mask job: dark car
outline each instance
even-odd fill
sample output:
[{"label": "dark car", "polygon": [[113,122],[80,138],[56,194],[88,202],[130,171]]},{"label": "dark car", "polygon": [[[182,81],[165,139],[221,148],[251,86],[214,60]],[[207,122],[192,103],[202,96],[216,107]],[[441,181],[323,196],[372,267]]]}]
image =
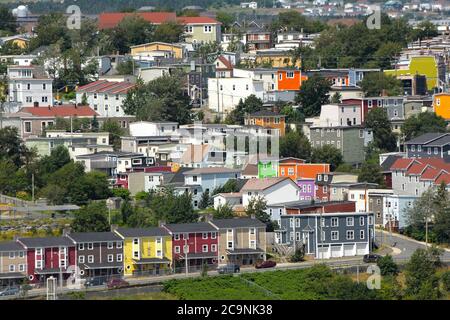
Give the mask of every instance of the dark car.
[{"label": "dark car", "polygon": [[107,282],[107,287],[110,289],[115,289],[129,286],[130,284],[126,281],[120,278],[113,278]]},{"label": "dark car", "polygon": [[226,265],[220,266],[217,268],[218,273],[221,274],[235,273],[239,273],[240,271],[240,266],[235,264],[230,264]]},{"label": "dark car", "polygon": [[376,263],[381,257],[380,255],[376,254],[366,254],[365,256],[364,254],[363,261],[366,263]]},{"label": "dark car", "polygon": [[94,278],[90,278],[86,279],[85,284],[84,282],[85,287],[90,287],[103,285],[107,283],[107,281],[106,277],[92,277]]},{"label": "dark car", "polygon": [[17,287],[8,287],[8,288],[0,290],[0,296],[7,296],[18,295],[20,291],[21,290]]},{"label": "dark car", "polygon": [[271,268],[276,266],[276,262],[275,261],[267,260],[256,264],[255,267],[255,268],[259,269],[266,268]]}]

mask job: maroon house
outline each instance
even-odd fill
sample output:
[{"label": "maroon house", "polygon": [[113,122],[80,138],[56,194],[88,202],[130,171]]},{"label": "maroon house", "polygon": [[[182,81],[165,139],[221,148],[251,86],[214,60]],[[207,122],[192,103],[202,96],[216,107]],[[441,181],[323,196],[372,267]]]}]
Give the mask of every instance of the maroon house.
[{"label": "maroon house", "polygon": [[44,281],[51,276],[58,278],[61,273],[64,279],[66,279],[73,273],[71,269],[76,265],[75,252],[75,245],[71,240],[66,237],[49,237],[47,238],[19,238],[17,241],[26,249],[27,265],[27,273],[29,280],[33,283]]},{"label": "maroon house", "polygon": [[[209,265],[217,265],[218,261],[218,234],[216,229],[211,224],[204,222],[198,223],[172,224],[162,225],[172,236],[172,242],[173,258],[176,264],[182,267],[184,267],[186,255],[189,262],[189,266],[201,266],[205,263]],[[184,245],[188,245],[188,252],[186,253],[184,249]]]}]

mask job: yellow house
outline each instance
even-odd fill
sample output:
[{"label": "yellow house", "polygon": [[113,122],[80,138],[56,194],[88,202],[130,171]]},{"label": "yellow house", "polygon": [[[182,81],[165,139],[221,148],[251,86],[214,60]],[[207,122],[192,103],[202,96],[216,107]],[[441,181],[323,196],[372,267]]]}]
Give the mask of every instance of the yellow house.
[{"label": "yellow house", "polygon": [[292,55],[289,51],[276,49],[265,49],[256,51],[255,62],[256,66],[267,65],[271,64],[271,67],[278,68],[294,67],[301,68],[301,59],[297,59],[295,62]]},{"label": "yellow house", "polygon": [[437,115],[442,117],[448,121],[450,120],[450,93],[438,93],[440,94],[435,94],[433,98],[433,107],[434,111]]},{"label": "yellow house", "polygon": [[419,56],[415,57],[411,57],[409,64],[405,67],[401,67],[398,69],[385,70],[384,72],[389,75],[396,77],[422,75],[426,76],[427,86],[427,90],[431,90],[438,86],[439,73],[438,70],[438,64],[434,56]]},{"label": "yellow house", "polygon": [[124,266],[123,268],[125,276],[140,276],[155,275],[165,273],[171,270],[172,260],[172,238],[166,229],[159,227],[151,228],[118,228],[114,231],[124,240]]},{"label": "yellow house", "polygon": [[26,38],[19,36],[16,35],[16,36],[5,37],[0,39],[0,43],[10,43],[14,45],[17,45],[19,48],[24,49],[27,47],[30,40]]},{"label": "yellow house", "polygon": [[132,56],[142,55],[140,56],[150,55],[158,53],[166,53],[167,55],[177,59],[183,59],[183,49],[182,45],[173,44],[161,42],[152,42],[144,44],[132,46],[130,47],[131,51]]}]

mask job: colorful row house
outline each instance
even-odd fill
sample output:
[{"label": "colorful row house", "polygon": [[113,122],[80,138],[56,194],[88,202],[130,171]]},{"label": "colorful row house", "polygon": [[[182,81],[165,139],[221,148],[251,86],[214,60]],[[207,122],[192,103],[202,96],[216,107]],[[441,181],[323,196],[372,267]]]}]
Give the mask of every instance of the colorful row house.
[{"label": "colorful row house", "polygon": [[163,224],[159,227],[143,228],[120,228],[113,226],[111,232],[72,232],[65,230],[62,237],[30,238],[19,238],[13,241],[0,243],[0,286],[5,286],[22,283],[26,277],[31,284],[43,283],[50,277],[66,280],[76,275],[81,278],[127,276],[149,276],[180,272],[187,264],[191,271],[194,266],[198,270],[205,264],[212,268],[222,264],[235,263],[241,265],[251,265],[266,259],[266,241],[265,224],[254,218],[233,218],[194,223],[176,224]]}]

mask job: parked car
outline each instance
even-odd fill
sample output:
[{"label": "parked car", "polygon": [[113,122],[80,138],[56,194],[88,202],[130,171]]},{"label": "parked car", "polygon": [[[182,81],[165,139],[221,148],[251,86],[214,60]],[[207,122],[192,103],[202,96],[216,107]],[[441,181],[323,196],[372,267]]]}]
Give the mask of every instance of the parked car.
[{"label": "parked car", "polygon": [[125,287],[129,286],[130,284],[126,281],[120,278],[113,278],[107,282],[107,286],[109,289],[113,289]]},{"label": "parked car", "polygon": [[363,261],[366,263],[376,263],[381,257],[380,255],[376,254],[366,254],[365,256],[364,254]]},{"label": "parked car", "polygon": [[9,287],[0,291],[0,296],[7,296],[18,295],[20,291],[20,288],[18,287]]},{"label": "parked car", "polygon": [[264,268],[271,268],[276,266],[276,262],[275,261],[267,260],[256,264],[255,267],[255,268],[259,269]]},{"label": "parked car", "polygon": [[107,283],[107,281],[106,277],[92,277],[94,278],[90,278],[86,279],[85,283],[84,284],[85,287],[90,287],[103,285]]},{"label": "parked car", "polygon": [[218,273],[221,274],[235,273],[239,273],[240,271],[240,266],[235,264],[230,264],[226,265],[220,266],[217,268]]}]

